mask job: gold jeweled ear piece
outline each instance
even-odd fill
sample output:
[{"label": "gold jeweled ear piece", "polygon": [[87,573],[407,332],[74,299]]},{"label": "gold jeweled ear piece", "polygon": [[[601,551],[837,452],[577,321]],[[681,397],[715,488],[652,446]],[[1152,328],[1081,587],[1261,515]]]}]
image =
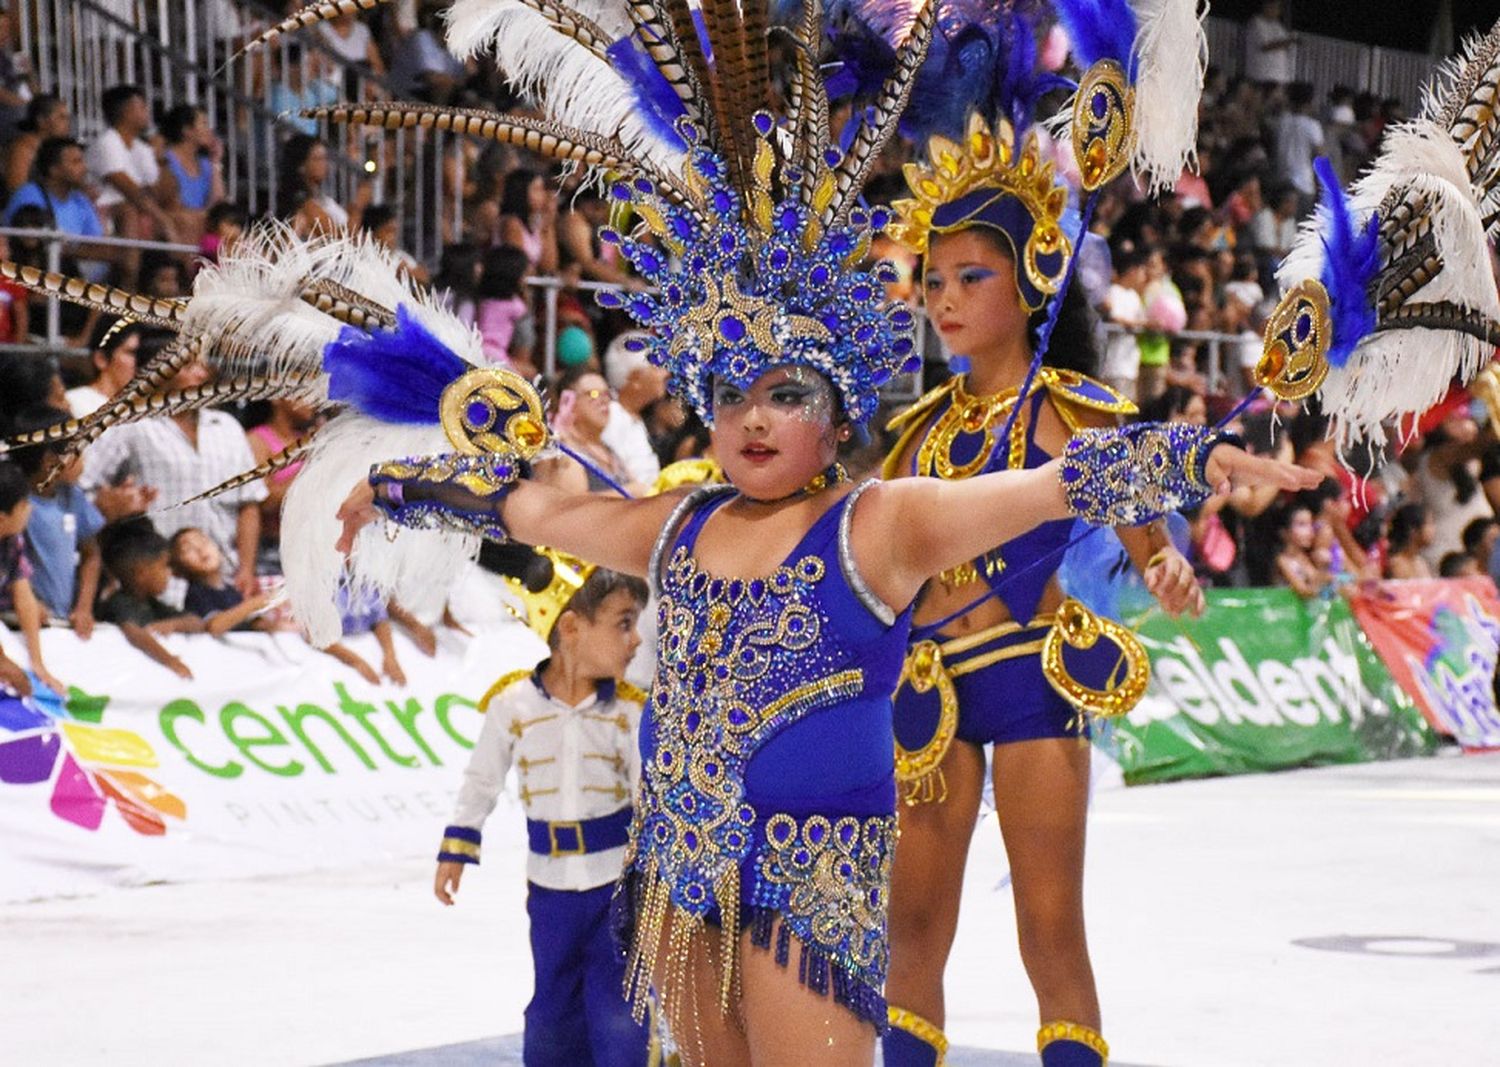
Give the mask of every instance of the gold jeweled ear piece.
[{"label": "gold jeweled ear piece", "polygon": [[1281,300],[1266,327],[1263,353],[1255,369],[1255,381],[1284,400],[1300,401],[1314,394],[1323,383],[1329,372],[1327,353],[1332,342],[1333,330],[1329,296],[1323,285],[1316,279],[1306,279],[1288,292]]},{"label": "gold jeweled ear piece", "polygon": [[530,383],[512,370],[495,367],[470,370],[444,388],[440,403],[440,421],[450,442],[458,452],[473,455],[513,450],[521,459],[531,459],[547,444],[549,437],[540,398]]}]

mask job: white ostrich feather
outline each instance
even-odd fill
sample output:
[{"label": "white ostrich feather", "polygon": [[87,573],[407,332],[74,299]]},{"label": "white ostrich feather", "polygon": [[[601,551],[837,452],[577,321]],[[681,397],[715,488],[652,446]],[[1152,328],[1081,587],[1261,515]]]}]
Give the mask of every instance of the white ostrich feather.
[{"label": "white ostrich feather", "polygon": [[1208,48],[1199,0],[1131,0],[1138,24],[1135,50],[1137,69],[1135,108],[1137,140],[1131,163],[1133,172],[1152,194],[1173,188],[1190,162],[1195,163],[1199,108],[1207,64]]},{"label": "white ostrich feather", "polygon": [[[1394,190],[1424,201],[1443,268],[1410,298],[1412,303],[1448,302],[1500,321],[1500,298],[1490,266],[1478,192],[1469,182],[1464,154],[1443,126],[1421,119],[1387,132],[1384,151],[1370,171],[1353,185],[1348,199],[1356,226],[1368,219]],[[1454,331],[1429,329],[1397,329],[1376,332],[1360,342],[1345,366],[1332,368],[1319,393],[1323,411],[1330,416],[1332,432],[1345,444],[1377,435],[1383,421],[1424,412],[1444,397],[1454,376],[1467,381],[1488,357],[1488,347],[1474,337]],[[1277,272],[1283,289],[1321,275],[1324,261],[1323,231],[1318,219],[1305,222],[1293,248]]]},{"label": "white ostrich feather", "polygon": [[[635,156],[666,174],[679,174],[685,158],[682,152],[661,140],[635,115],[640,107],[632,90],[611,66],[574,41],[555,31],[541,15],[514,0],[459,0],[448,10],[447,48],[462,60],[484,53],[492,54],[504,74],[523,92],[539,100],[551,121],[618,140]],[[623,17],[623,5],[597,3],[591,16],[606,29],[616,28],[623,35],[616,13]],[[589,15],[588,9],[574,6],[574,10]]]},{"label": "white ostrich feather", "polygon": [[[373,463],[409,455],[430,455],[452,451],[440,426],[395,426],[347,410],[330,421],[313,439],[309,456],[288,490],[283,507],[281,549],[288,599],[294,616],[314,645],[325,648],[343,634],[335,595],[347,568],[344,558],[333,548],[341,532],[336,509],[351,490],[365,480]],[[361,532],[347,565],[354,586],[377,588],[383,595],[409,599],[418,591],[447,587],[478,552],[478,539],[433,531],[411,530],[377,522]]]}]

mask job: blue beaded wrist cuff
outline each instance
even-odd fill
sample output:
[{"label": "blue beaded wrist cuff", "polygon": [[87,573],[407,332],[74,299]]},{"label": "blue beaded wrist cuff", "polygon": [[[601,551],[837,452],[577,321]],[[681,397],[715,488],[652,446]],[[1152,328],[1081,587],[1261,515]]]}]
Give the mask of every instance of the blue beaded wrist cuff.
[{"label": "blue beaded wrist cuff", "polygon": [[1196,504],[1213,494],[1206,475],[1207,461],[1215,445],[1234,442],[1232,435],[1182,423],[1139,423],[1124,427],[1081,431],[1070,440],[1062,459],[1061,480],[1070,511],[1091,525],[1117,527],[1139,526],[1172,512]]},{"label": "blue beaded wrist cuff", "polygon": [[[404,527],[432,529],[475,535],[496,540],[509,539],[499,515],[500,502],[519,479],[529,476],[529,464],[507,450],[474,455],[450,454],[427,457],[410,457],[374,465],[368,478],[375,491],[374,505],[391,521]],[[440,498],[442,488],[457,488],[484,501],[484,507],[469,509]],[[431,495],[411,493],[424,487],[439,491]]]},{"label": "blue beaded wrist cuff", "polygon": [[446,827],[437,858],[439,862],[454,862],[470,864],[478,864],[480,859],[481,832],[476,829],[451,825]]}]

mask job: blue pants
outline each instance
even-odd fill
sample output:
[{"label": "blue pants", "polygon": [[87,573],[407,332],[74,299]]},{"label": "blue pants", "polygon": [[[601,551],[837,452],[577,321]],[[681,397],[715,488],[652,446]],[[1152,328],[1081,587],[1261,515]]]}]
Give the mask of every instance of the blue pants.
[{"label": "blue pants", "polygon": [[648,1060],[647,1028],[634,1022],[623,991],[624,963],[612,939],[608,918],[613,884],[583,891],[552,890],[529,884],[527,905],[535,978],[533,998],[525,1010],[523,1063],[528,1067],[642,1067]]}]

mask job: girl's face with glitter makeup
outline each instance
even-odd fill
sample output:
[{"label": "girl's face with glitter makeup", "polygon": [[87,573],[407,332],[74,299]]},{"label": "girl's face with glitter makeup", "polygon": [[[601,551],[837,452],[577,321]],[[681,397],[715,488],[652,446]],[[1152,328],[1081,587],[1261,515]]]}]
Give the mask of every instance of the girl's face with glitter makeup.
[{"label": "girl's face with glitter makeup", "polygon": [[1002,249],[1003,239],[989,236],[981,227],[974,227],[935,237],[928,256],[923,285],[927,310],[949,353],[979,360],[1001,352],[1027,336],[1028,314],[1020,300],[1013,260]]},{"label": "girl's face with glitter makeup", "polygon": [[821,375],[807,367],[778,367],[763,374],[747,390],[719,380],[714,383],[714,452],[730,481],[750,499],[775,500],[795,493],[836,460],[840,427],[835,424],[837,405],[832,385]]}]

